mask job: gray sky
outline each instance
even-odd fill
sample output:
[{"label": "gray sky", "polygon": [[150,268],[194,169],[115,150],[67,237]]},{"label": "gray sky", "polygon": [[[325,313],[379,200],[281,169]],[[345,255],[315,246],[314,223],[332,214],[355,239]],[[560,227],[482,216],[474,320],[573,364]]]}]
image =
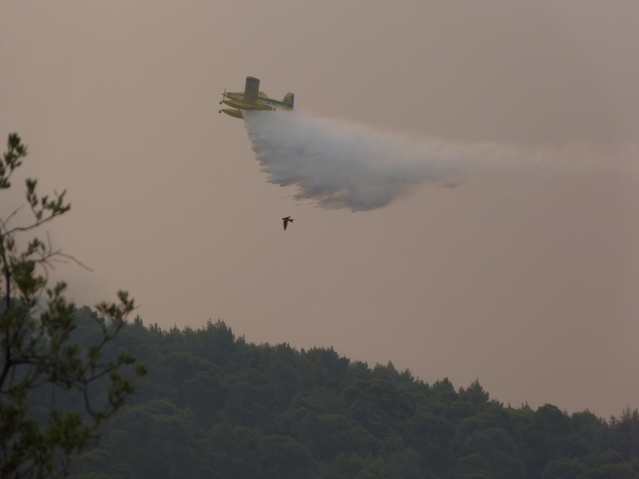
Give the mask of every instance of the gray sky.
[{"label": "gray sky", "polygon": [[[448,377],[458,388],[478,379],[494,398],[512,405],[552,403],[571,412],[587,408],[603,417],[639,406],[639,250],[639,153],[639,2],[267,2],[34,2],[0,2],[0,133],[18,132],[30,149],[22,175],[39,178],[42,192],[67,188],[73,211],[48,229],[55,243],[94,269],[91,274],[69,264],[58,271],[71,282],[71,295],[81,304],[113,297],[118,288],[128,289],[140,305],[138,312],[146,323],[197,327],[220,318],[251,342],[289,342],[293,347],[332,346],[341,354],[371,363],[390,361],[429,382]],[[261,78],[261,90],[280,100],[288,90],[296,94],[296,108],[311,116],[357,122],[371,129],[419,138],[440,138],[456,145],[495,142],[531,152],[554,152],[549,160],[562,166],[531,165],[517,174],[492,169],[454,189],[425,185],[384,208],[366,212],[326,210],[293,198],[296,188],[270,185],[255,158],[243,122],[217,113],[222,89],[242,90],[248,74]],[[0,216],[5,216],[17,199],[2,198]],[[280,218],[289,214],[297,221],[284,233]]]}]

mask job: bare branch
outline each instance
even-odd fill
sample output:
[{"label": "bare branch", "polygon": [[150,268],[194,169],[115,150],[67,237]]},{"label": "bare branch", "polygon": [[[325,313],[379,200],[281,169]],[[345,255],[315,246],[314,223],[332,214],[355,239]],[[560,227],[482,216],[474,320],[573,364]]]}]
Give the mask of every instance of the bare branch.
[{"label": "bare branch", "polygon": [[13,229],[9,230],[4,234],[8,235],[12,235],[19,232],[23,232],[30,231],[40,226],[45,223],[50,221],[60,214],[52,214],[52,215],[40,220],[38,220],[33,224],[28,226],[22,227],[14,227]]},{"label": "bare branch", "polygon": [[[3,221],[0,217],[0,228],[5,230],[7,229],[7,225],[13,216],[17,214],[18,212],[24,205],[21,205],[8,216],[6,220]],[[8,234],[10,233],[6,233],[4,234]]]}]

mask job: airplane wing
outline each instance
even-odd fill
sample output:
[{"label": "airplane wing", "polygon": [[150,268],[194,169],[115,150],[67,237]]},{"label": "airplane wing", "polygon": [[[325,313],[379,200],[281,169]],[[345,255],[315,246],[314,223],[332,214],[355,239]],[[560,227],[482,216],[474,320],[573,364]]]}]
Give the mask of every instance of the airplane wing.
[{"label": "airplane wing", "polygon": [[256,78],[252,77],[247,77],[246,80],[244,97],[243,101],[247,103],[256,103],[258,98],[259,92],[259,86],[260,80]]}]

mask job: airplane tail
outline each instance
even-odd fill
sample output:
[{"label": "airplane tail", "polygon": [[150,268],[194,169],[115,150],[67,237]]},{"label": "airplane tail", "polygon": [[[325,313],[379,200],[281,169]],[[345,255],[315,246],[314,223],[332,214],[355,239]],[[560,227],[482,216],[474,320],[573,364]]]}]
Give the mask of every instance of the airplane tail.
[{"label": "airplane tail", "polygon": [[290,93],[287,93],[283,100],[283,104],[284,103],[291,108],[295,107],[294,106],[294,94],[289,92]]},{"label": "airplane tail", "polygon": [[259,86],[260,80],[256,78],[252,77],[246,77],[245,91],[243,101],[247,103],[256,103],[258,98],[259,90]]}]

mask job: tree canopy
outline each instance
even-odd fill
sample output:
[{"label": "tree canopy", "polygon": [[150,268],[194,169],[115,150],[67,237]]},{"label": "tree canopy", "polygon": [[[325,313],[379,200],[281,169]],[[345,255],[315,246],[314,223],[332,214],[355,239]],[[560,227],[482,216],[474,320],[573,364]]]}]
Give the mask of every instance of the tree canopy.
[{"label": "tree canopy", "polygon": [[[225,322],[209,322],[200,329],[162,329],[155,325],[145,326],[139,317],[126,325],[109,348],[129,350],[147,364],[149,373],[120,414],[102,428],[102,443],[79,458],[73,471],[73,479],[208,479],[236,477],[250,479],[289,478],[346,479],[402,478],[497,479],[528,478],[639,478],[639,412],[627,410],[609,422],[587,411],[569,415],[549,403],[534,410],[525,404],[515,409],[491,398],[478,382],[458,389],[446,378],[430,384],[415,378],[410,371],[398,371],[392,364],[371,366],[341,356],[331,348],[294,349],[289,344],[253,344],[235,336]],[[93,313],[87,308],[81,309],[78,324],[94,325]]]}]

